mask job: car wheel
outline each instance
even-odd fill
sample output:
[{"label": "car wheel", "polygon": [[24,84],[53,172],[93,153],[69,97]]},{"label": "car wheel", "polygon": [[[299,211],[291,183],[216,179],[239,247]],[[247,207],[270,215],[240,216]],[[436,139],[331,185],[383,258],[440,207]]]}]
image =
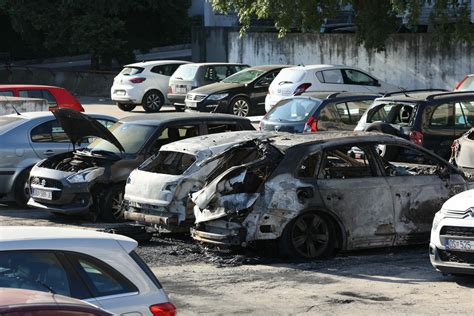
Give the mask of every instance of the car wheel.
[{"label": "car wheel", "polygon": [[239,116],[245,117],[249,115],[250,111],[250,106],[249,102],[246,98],[240,97],[236,97],[238,98],[233,99],[230,105],[230,113]]},{"label": "car wheel", "polygon": [[143,98],[142,105],[145,111],[148,112],[158,112],[161,108],[164,102],[164,98],[160,92],[155,90],[154,90],[147,92]]},{"label": "car wheel", "polygon": [[316,259],[330,256],[333,254],[335,246],[335,230],[332,222],[322,215],[314,212],[307,212],[300,215],[294,219],[286,226],[280,239],[280,249],[283,254],[293,258]]},{"label": "car wheel", "polygon": [[132,104],[117,103],[117,105],[122,111],[126,111],[128,112],[133,110],[134,108],[135,110],[136,105]]},{"label": "car wheel", "polygon": [[124,185],[115,185],[108,189],[107,189],[103,197],[102,202],[100,206],[100,217],[104,220],[108,222],[118,222],[123,221],[123,213],[124,211],[122,207],[124,194]]},{"label": "car wheel", "polygon": [[16,204],[21,207],[26,207],[28,201],[30,197],[30,192],[28,184],[28,181],[31,168],[27,168],[29,169],[24,170],[18,177],[15,182],[14,191],[14,196]]}]

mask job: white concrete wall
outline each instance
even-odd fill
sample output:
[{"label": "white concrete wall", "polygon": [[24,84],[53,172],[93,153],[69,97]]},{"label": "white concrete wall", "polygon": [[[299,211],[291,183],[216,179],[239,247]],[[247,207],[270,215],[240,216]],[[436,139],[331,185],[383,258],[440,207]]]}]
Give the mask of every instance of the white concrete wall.
[{"label": "white concrete wall", "polygon": [[26,98],[14,97],[0,97],[0,115],[12,114],[16,113],[15,109],[21,113],[27,112],[44,111],[48,111],[49,109],[47,101],[43,99]]},{"label": "white concrete wall", "polygon": [[460,44],[444,49],[438,46],[428,34],[395,34],[388,40],[385,52],[375,53],[368,53],[365,48],[357,44],[354,34],[289,34],[280,40],[275,33],[249,33],[241,39],[238,32],[228,32],[228,62],[241,62],[253,65],[272,64],[317,64],[324,63],[354,66],[369,72],[380,79],[410,89],[437,88],[453,89],[457,83],[468,73],[474,73],[474,51],[472,45]]}]

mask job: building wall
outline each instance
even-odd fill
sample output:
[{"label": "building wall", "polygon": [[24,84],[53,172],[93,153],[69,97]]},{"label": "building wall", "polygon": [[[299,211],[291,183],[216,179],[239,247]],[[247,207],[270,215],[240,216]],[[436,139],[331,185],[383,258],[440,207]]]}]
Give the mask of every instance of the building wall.
[{"label": "building wall", "polygon": [[249,33],[241,39],[238,32],[232,31],[227,33],[228,47],[228,62],[241,62],[253,65],[272,64],[338,64],[358,67],[371,73],[378,78],[393,84],[410,89],[435,88],[452,89],[467,73],[474,73],[474,58],[472,45],[458,44],[451,47],[440,47],[427,33],[409,34],[394,34],[387,42],[385,51],[377,53],[368,53],[364,47],[358,45],[354,34],[289,34],[283,38],[278,38],[277,34],[271,33]]}]

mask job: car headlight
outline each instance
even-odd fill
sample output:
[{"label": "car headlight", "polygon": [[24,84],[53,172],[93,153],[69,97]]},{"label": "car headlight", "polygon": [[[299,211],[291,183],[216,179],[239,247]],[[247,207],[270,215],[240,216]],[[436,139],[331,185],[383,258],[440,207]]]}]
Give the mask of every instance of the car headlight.
[{"label": "car headlight", "polygon": [[211,100],[219,100],[223,99],[228,96],[228,93],[222,93],[218,94],[213,94],[207,97],[209,98],[206,99]]},{"label": "car headlight", "polygon": [[432,231],[435,231],[439,225],[439,224],[444,217],[444,212],[442,208],[441,210],[436,213],[433,220],[432,227]]},{"label": "car headlight", "polygon": [[103,174],[104,170],[103,168],[99,168],[95,169],[86,169],[74,174],[67,177],[66,179],[69,183],[73,184],[78,183],[84,183],[89,182],[94,179]]}]

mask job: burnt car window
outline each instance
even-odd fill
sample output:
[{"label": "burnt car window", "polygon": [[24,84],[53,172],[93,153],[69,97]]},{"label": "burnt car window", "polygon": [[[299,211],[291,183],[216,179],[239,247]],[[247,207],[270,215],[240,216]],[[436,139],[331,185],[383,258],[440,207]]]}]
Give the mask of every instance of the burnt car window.
[{"label": "burnt car window", "polygon": [[349,145],[345,145],[326,149],[319,173],[319,178],[326,179],[336,179],[359,178],[377,176],[374,167],[369,163],[367,154],[365,149],[363,149]]},{"label": "burnt car window", "polygon": [[142,170],[157,173],[173,175],[181,175],[194,163],[196,159],[193,155],[181,152],[165,151],[160,151],[156,157],[148,163],[143,165],[138,169]]},{"label": "burnt car window", "polygon": [[310,178],[315,177],[317,168],[317,165],[320,159],[320,153],[314,153],[316,154],[311,154],[306,157],[302,162],[298,168],[298,177],[305,178]]}]

